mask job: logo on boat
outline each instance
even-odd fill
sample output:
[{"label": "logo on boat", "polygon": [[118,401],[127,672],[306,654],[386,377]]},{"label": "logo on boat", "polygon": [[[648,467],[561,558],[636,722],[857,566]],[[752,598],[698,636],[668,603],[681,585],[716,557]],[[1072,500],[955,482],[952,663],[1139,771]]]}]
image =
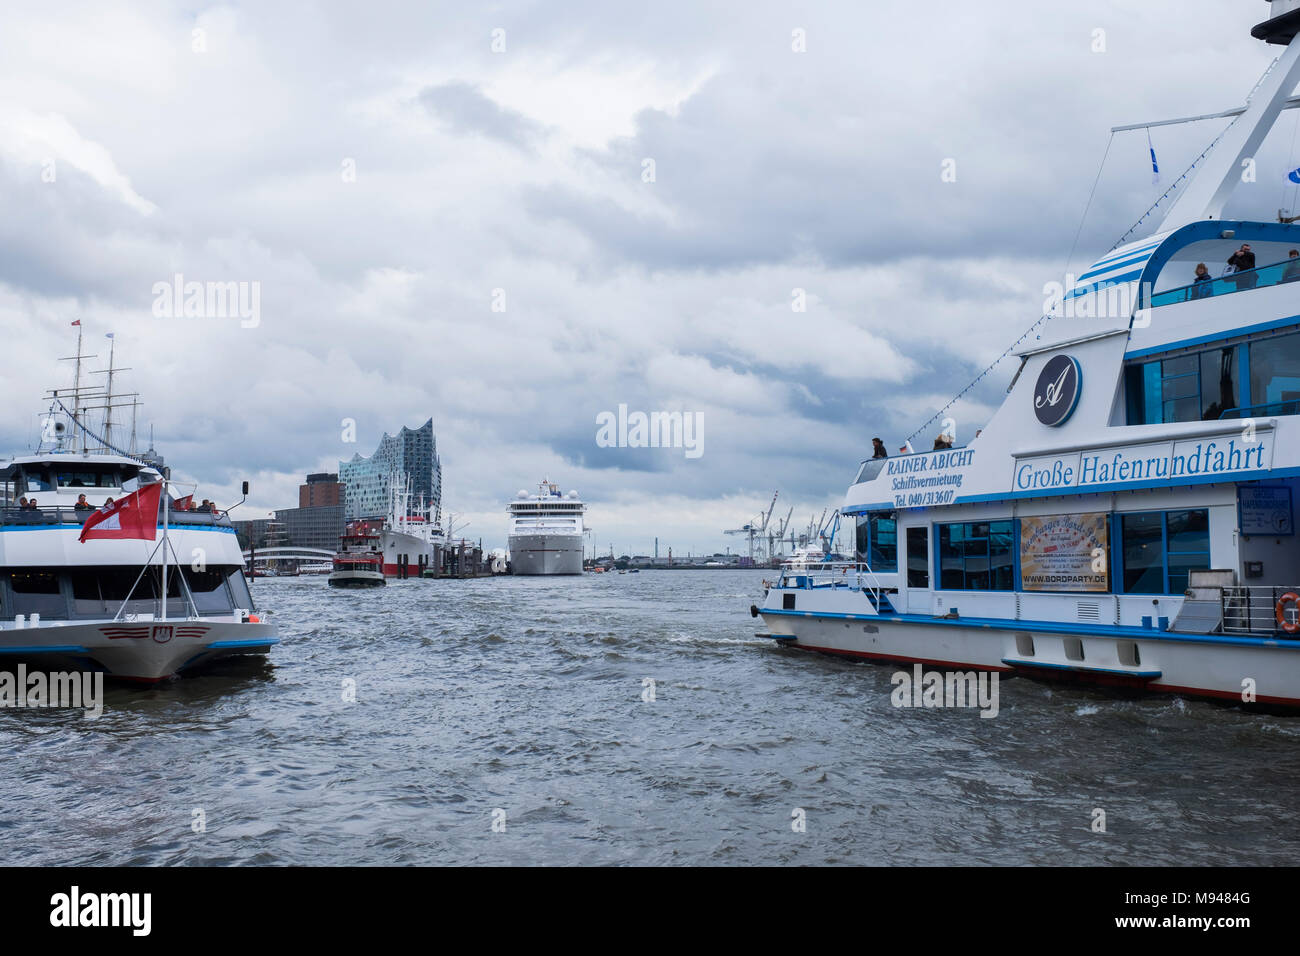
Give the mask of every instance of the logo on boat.
[{"label": "logo on boat", "polygon": [[152,629],[152,638],[156,643],[165,644],[171,641],[174,635],[173,625],[155,625]]},{"label": "logo on boat", "polygon": [[1034,393],[1034,408],[1038,420],[1045,425],[1055,427],[1062,425],[1071,417],[1077,405],[1081,391],[1081,368],[1076,359],[1067,355],[1057,355],[1047,362],[1039,376]]}]

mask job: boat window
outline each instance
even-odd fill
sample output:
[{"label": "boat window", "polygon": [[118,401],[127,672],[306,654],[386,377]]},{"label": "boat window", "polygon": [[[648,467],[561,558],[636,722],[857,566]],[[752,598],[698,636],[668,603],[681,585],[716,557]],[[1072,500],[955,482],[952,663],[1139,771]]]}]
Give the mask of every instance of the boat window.
[{"label": "boat window", "polygon": [[856,560],[861,563],[866,563],[874,572],[897,572],[897,529],[896,520],[892,512],[878,512],[858,515],[856,523]]},{"label": "boat window", "polygon": [[29,615],[35,613],[46,619],[67,618],[67,606],[61,591],[59,572],[55,569],[42,568],[14,569],[10,574],[10,584],[13,594],[13,605],[9,610],[14,614]]},{"label": "boat window", "polygon": [[976,522],[938,526],[940,588],[947,590],[984,590],[1009,591],[1014,589],[1013,550],[1015,535],[1011,520],[988,522]]},{"label": "boat window", "polygon": [[20,481],[19,493],[46,491],[53,491],[54,487],[48,469],[37,467],[24,467]]},{"label": "boat window", "polygon": [[195,571],[187,565],[184,569],[185,580],[188,585],[196,608],[199,613],[230,612],[234,606],[226,586],[227,570],[223,568],[208,568],[202,571]]},{"label": "boat window", "polygon": [[235,567],[228,572],[227,580],[234,602],[234,606],[252,611],[256,609],[241,567]]},{"label": "boat window", "polygon": [[886,458],[874,458],[863,462],[858,474],[854,481],[854,484],[860,483],[874,479],[889,460]]},{"label": "boat window", "polygon": [[120,486],[118,473],[116,469],[96,469],[94,470],[61,470],[56,473],[57,483],[60,488],[93,488],[100,487],[115,488]]},{"label": "boat window", "polygon": [[1172,358],[1130,365],[1125,370],[1126,398],[1129,424],[1153,424],[1218,419],[1239,405],[1239,354],[1237,346],[1228,346]]},{"label": "boat window", "polygon": [[1210,563],[1208,512],[1205,508],[1180,511],[1143,513],[1122,515],[1120,520],[1124,591],[1128,593],[1149,594],[1179,594],[1187,589],[1190,570],[1209,569]]},{"label": "boat window", "polygon": [[1293,414],[1297,412],[1296,403],[1300,402],[1300,332],[1256,341],[1250,344],[1250,401],[1255,405],[1284,406],[1273,411],[1262,411],[1261,414]]},{"label": "boat window", "polygon": [[928,527],[913,527],[906,529],[907,553],[907,587],[912,588],[929,588],[930,584],[929,566]]}]

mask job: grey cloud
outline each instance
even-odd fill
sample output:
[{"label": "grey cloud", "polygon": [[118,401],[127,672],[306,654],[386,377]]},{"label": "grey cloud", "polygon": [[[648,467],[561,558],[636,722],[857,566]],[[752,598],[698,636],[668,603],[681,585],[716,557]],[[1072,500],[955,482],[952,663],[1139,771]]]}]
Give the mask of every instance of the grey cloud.
[{"label": "grey cloud", "polygon": [[543,134],[543,128],[520,113],[503,107],[488,97],[475,85],[463,82],[450,82],[442,85],[427,87],[419,93],[418,100],[435,116],[457,132],[482,135],[525,150],[530,149]]}]

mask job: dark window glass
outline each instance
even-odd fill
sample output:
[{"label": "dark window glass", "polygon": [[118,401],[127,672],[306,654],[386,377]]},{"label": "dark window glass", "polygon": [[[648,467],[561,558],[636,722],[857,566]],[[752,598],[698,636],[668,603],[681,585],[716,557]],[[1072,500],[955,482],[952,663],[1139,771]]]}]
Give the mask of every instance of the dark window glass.
[{"label": "dark window glass", "polygon": [[869,559],[869,532],[870,516],[865,514],[858,514],[856,521],[856,540],[855,545],[856,549],[855,560],[860,563],[867,563]]},{"label": "dark window glass", "polygon": [[[1250,376],[1250,399],[1253,406],[1300,402],[1300,334],[1291,334],[1253,342],[1249,346]],[[1292,414],[1296,412],[1296,406],[1288,405],[1266,413],[1277,414]]]},{"label": "dark window glass", "polygon": [[1208,555],[1209,551],[1208,511],[1203,509],[1189,511],[1167,512],[1168,538],[1167,547],[1170,552],[1202,552]]},{"label": "dark window glass", "polygon": [[1126,593],[1142,593],[1157,594],[1164,593],[1164,558],[1162,528],[1163,515],[1159,513],[1147,514],[1125,515],[1121,517],[1121,535],[1123,551],[1124,579],[1124,589]]},{"label": "dark window glass", "polygon": [[209,568],[203,571],[195,571],[187,565],[184,569],[185,580],[189,587],[195,606],[199,613],[230,612],[234,607],[226,587],[228,570],[224,568]]},{"label": "dark window glass", "polygon": [[872,570],[882,572],[897,572],[897,529],[896,520],[893,516],[872,515],[870,525],[871,547],[869,564]]},{"label": "dark window glass", "polygon": [[1237,383],[1238,363],[1238,354],[1235,346],[1200,353],[1201,408],[1201,420],[1217,420],[1227,410],[1239,407]]},{"label": "dark window glass", "polygon": [[10,573],[10,584],[13,591],[13,607],[9,610],[15,615],[19,614],[30,615],[35,613],[46,619],[66,618],[68,611],[60,586],[60,572],[54,569],[16,569]]},{"label": "dark window glass", "polygon": [[940,560],[940,586],[944,589],[977,590],[1014,590],[1013,552],[1014,546],[1014,534],[1012,522],[998,521],[939,526]]},{"label": "dark window glass", "polygon": [[907,586],[911,588],[926,588],[930,587],[929,564],[928,529],[924,527],[913,527],[906,530],[907,550]]}]

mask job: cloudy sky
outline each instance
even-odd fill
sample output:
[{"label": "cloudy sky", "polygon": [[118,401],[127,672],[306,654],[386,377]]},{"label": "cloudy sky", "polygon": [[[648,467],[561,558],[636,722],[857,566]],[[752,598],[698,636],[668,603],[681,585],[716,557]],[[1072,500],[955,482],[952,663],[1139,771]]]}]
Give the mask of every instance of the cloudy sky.
[{"label": "cloudy sky", "polygon": [[[35,440],[42,390],[65,380],[76,317],[100,354],[111,330],[162,453],[207,496],[230,502],[241,478],[254,484],[246,517],[293,504],[303,475],[373,449],[382,433],[433,418],[445,472],[444,504],[489,545],[504,545],[506,499],[545,476],[584,494],[599,550],[682,552],[745,547],[720,530],[744,524],[779,490],[778,518],[793,504],[795,526],[836,503],[876,433],[894,449],[1040,315],[1044,285],[1104,253],[1221,128],[1223,121],[1152,131],[1164,176],[1153,186],[1144,132],[1116,136],[1072,260],[1069,254],[1113,125],[1238,107],[1277,51],[1248,37],[1267,7],[1219,0],[929,2],[621,2],[124,4],[8,4],[0,44],[0,376],[0,451],[22,453]],[[620,406],[702,414],[704,450],[599,448],[595,417]],[[257,283],[258,318],[155,316],[155,285],[184,281]],[[1284,185],[1299,111],[1285,114],[1259,158],[1259,175],[1227,211],[1269,219],[1296,198]],[[985,421],[1014,369],[1009,361],[953,410],[961,440]]]}]

